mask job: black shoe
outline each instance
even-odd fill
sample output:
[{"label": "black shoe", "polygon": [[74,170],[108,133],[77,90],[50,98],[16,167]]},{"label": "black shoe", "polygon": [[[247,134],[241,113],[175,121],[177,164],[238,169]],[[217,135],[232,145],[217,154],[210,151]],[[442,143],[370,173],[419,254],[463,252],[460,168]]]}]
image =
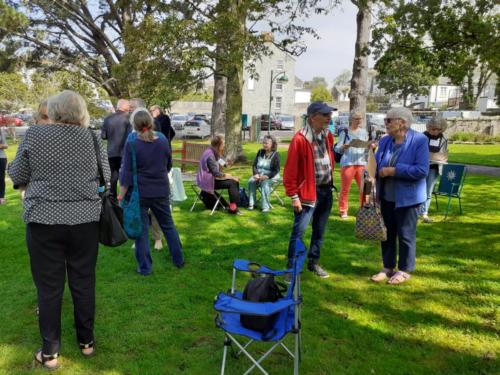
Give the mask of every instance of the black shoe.
[{"label": "black shoe", "polygon": [[307,267],[309,271],[310,271],[317,275],[318,277],[323,278],[328,278],[329,276],[329,274],[316,262],[312,260],[309,260]]}]

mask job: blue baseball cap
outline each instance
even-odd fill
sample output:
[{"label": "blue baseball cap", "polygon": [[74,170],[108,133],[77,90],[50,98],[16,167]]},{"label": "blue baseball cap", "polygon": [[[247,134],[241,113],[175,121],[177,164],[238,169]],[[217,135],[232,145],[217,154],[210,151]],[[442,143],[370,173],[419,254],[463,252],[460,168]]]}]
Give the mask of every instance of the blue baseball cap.
[{"label": "blue baseball cap", "polygon": [[307,115],[311,115],[315,113],[328,114],[332,112],[337,110],[336,108],[332,107],[321,101],[315,101],[310,104],[307,109]]}]

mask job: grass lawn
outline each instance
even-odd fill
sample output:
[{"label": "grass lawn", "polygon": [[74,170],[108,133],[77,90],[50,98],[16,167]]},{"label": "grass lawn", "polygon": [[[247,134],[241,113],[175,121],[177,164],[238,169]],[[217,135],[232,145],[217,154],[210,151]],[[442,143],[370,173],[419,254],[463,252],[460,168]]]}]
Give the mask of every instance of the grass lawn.
[{"label": "grass lawn", "polygon": [[[398,286],[372,283],[367,279],[381,267],[379,244],[358,241],[354,238],[355,188],[351,196],[350,219],[340,220],[335,206],[329,221],[322,251],[322,265],[332,273],[329,279],[321,280],[305,271],[303,278],[303,359],[300,373],[315,375],[346,374],[424,374],[475,375],[498,374],[500,367],[500,271],[500,207],[498,199],[500,179],[481,176],[467,176],[463,194],[464,215],[458,216],[458,202],[453,202],[453,214],[443,222],[444,199],[440,200],[440,214],[432,207],[430,213],[436,223],[418,225],[417,269],[409,283]],[[153,253],[154,269],[152,276],[142,277],[135,274],[135,260],[130,242],[118,248],[101,248],[97,268],[97,305],[95,329],[98,355],[90,360],[82,359],[75,341],[70,293],[66,290],[62,318],[61,374],[98,374],[107,375],[130,374],[219,374],[222,355],[222,332],[214,327],[213,299],[216,294],[230,287],[231,265],[233,258],[246,258],[275,267],[283,267],[292,221],[291,209],[277,205],[269,215],[247,211],[241,216],[232,216],[218,212],[211,217],[200,205],[191,213],[192,192],[186,188],[189,199],[174,208],[174,218],[184,246],[187,267],[177,271],[169,259],[167,249]],[[2,257],[0,319],[0,374],[41,374],[46,372],[31,369],[32,353],[41,346],[35,311],[36,297],[30,273],[19,198],[9,182],[7,193],[8,205],[0,207],[0,246]],[[264,361],[271,374],[291,374],[292,364],[283,353]],[[247,368],[248,361],[229,358],[230,374],[240,374]],[[245,149],[251,161],[258,146],[246,144]],[[238,166],[245,181],[251,175],[249,166]],[[9,150],[10,161],[15,150],[12,146]],[[240,286],[246,281],[242,276]]]},{"label": "grass lawn", "polygon": [[500,167],[500,144],[475,145],[469,144],[449,144],[449,161],[455,163],[471,164],[489,166]]}]

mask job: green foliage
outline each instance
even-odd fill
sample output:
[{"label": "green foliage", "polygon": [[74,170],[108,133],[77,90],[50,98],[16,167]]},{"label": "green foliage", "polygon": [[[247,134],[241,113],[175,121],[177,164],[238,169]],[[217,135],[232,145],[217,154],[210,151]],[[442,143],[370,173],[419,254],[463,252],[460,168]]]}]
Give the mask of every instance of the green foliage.
[{"label": "green foliage", "polygon": [[445,3],[433,0],[413,1],[404,2],[395,1],[382,8],[379,15],[381,21],[373,31],[373,42],[376,58],[391,60],[400,53],[409,64],[417,66],[425,66],[424,75],[436,77],[440,75],[451,79],[452,83],[461,86],[465,108],[473,108],[477,99],[489,78],[500,69],[500,57],[497,51],[500,50],[500,18],[495,10],[497,2],[493,0],[470,1],[466,0],[452,0]]},{"label": "green foliage", "polygon": [[26,96],[28,92],[28,88],[26,84],[22,81],[22,77],[17,73],[10,73],[0,72],[0,108],[3,109],[13,110],[19,108],[23,103]]},{"label": "green foliage", "polygon": [[336,86],[341,85],[350,85],[351,77],[352,77],[352,73],[350,70],[346,69],[345,69],[336,77],[334,79],[334,83],[332,83]]},{"label": "green foliage", "polygon": [[318,87],[322,87],[327,88],[327,82],[325,78],[323,77],[313,77],[311,81],[308,81],[304,82],[304,88],[312,90]]},{"label": "green foliage", "polygon": [[[299,373],[306,375],[406,374],[411,375],[495,375],[499,366],[498,351],[499,291],[500,218],[496,204],[500,183],[500,178],[467,175],[463,192],[463,215],[459,215],[456,199],[452,204],[451,216],[442,220],[446,198],[439,198],[439,212],[432,204],[430,214],[436,221],[432,224],[419,223],[417,230],[417,268],[409,282],[399,286],[372,283],[367,279],[381,268],[380,244],[355,240],[353,219],[341,220],[333,211],[328,221],[320,262],[331,274],[330,279],[319,279],[306,270],[302,276],[303,308],[301,317],[303,350]],[[176,374],[201,375],[220,373],[224,334],[214,326],[213,297],[230,286],[232,260],[236,258],[248,259],[280,269],[285,265],[288,241],[293,222],[293,214],[289,205],[282,207],[273,200],[274,208],[267,216],[255,210],[236,217],[218,212],[212,216],[198,203],[193,212],[189,212],[194,196],[186,183],[188,200],[174,206],[173,216],[184,247],[187,267],[178,271],[171,263],[167,248],[152,253],[154,272],[148,277],[137,276],[131,240],[119,248],[100,248],[96,274],[96,309],[95,332],[98,349],[97,355],[89,361],[83,358],[75,342],[71,295],[66,287],[62,313],[61,375]],[[32,353],[41,345],[35,312],[36,294],[30,272],[19,193],[7,186],[7,206],[0,206],[0,241],[5,268],[0,275],[1,297],[9,303],[0,303],[0,333],[0,374],[42,374],[46,372],[31,369]],[[282,349],[262,362],[271,374],[291,374],[292,362]],[[250,364],[246,359],[228,356],[229,374],[242,374]],[[230,173],[240,176],[244,182],[251,175],[251,164],[237,165]],[[350,196],[350,216],[354,215],[358,204],[357,189],[353,185]],[[247,143],[243,149],[252,161],[260,145]],[[243,287],[249,276],[239,276],[237,287]],[[11,144],[7,156],[12,160],[16,149]],[[286,160],[286,150],[279,147],[283,165]],[[308,243],[311,235],[310,227],[304,237]],[[253,343],[248,349],[256,350]],[[338,169],[335,178],[339,181]]]},{"label": "green foliage", "polygon": [[450,136],[450,140],[454,141],[471,142],[497,142],[500,140],[500,136],[493,136],[481,133],[463,132],[456,132]]},{"label": "green foliage", "polygon": [[331,94],[329,90],[324,86],[318,86],[314,88],[313,87],[311,94],[311,101],[315,101],[332,102],[333,99]]},{"label": "green foliage", "polygon": [[375,68],[378,73],[377,79],[380,88],[384,89],[389,94],[398,94],[406,106],[406,99],[410,96],[427,94],[430,86],[437,82],[437,78],[432,69],[427,66],[425,59],[426,56],[419,56],[415,53],[411,56],[407,56],[391,47],[384,54],[376,63]]}]

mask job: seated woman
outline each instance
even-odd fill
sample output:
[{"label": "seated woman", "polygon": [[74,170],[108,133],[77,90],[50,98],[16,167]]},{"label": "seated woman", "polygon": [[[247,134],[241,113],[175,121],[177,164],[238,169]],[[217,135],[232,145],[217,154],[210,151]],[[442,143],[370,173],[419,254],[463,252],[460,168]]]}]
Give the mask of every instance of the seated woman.
[{"label": "seated woman", "polygon": [[262,212],[268,212],[270,207],[270,195],[272,184],[276,182],[280,177],[279,175],[280,167],[280,157],[277,151],[277,142],[272,136],[266,135],[263,139],[263,148],[259,150],[253,164],[253,176],[248,180],[249,200],[249,210],[253,210],[256,199],[257,186],[261,186],[261,204]]},{"label": "seated woman", "polygon": [[201,157],[196,178],[197,184],[201,190],[213,195],[215,194],[215,189],[227,189],[228,191],[230,202],[228,212],[234,214],[238,213],[237,202],[239,202],[240,197],[239,190],[239,178],[223,172],[222,167],[226,165],[225,161],[221,158],[224,154],[225,141],[223,135],[215,135],[211,141],[211,146],[205,150]]}]

